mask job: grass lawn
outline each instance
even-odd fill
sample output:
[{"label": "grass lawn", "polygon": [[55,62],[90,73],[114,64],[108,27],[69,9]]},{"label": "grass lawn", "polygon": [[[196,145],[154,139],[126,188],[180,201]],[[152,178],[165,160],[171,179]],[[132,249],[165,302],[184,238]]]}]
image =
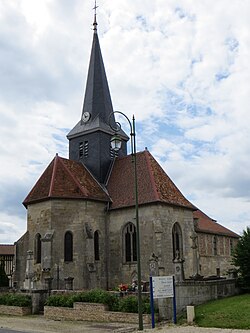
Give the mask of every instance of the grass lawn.
[{"label": "grass lawn", "polygon": [[250,329],[250,294],[243,294],[243,295],[231,297],[214,301],[209,302],[205,304],[201,305],[195,307],[196,323],[198,326],[205,327],[231,328],[238,329]]}]

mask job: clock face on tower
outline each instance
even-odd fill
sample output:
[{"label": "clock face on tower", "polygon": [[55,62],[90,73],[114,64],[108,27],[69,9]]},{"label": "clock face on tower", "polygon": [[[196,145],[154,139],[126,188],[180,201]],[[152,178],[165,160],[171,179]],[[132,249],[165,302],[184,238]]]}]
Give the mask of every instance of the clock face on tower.
[{"label": "clock face on tower", "polygon": [[85,123],[89,121],[90,117],[90,113],[88,112],[84,112],[82,115],[82,121]]}]

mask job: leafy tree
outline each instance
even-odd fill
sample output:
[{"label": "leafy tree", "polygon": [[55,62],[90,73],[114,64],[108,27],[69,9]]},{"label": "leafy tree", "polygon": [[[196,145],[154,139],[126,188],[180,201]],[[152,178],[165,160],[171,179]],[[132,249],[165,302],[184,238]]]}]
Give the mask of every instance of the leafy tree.
[{"label": "leafy tree", "polygon": [[240,238],[234,251],[233,256],[233,262],[236,267],[238,267],[238,270],[240,274],[240,285],[245,289],[246,289],[250,290],[250,229],[248,226],[243,232],[243,234]]},{"label": "leafy tree", "polygon": [[9,280],[6,274],[5,269],[5,265],[3,259],[0,263],[0,287],[8,287],[9,285]]}]

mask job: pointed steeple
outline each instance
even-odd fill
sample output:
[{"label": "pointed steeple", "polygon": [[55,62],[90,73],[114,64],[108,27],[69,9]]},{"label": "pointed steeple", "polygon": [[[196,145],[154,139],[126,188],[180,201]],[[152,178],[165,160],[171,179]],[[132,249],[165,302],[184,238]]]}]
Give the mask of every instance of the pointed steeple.
[{"label": "pointed steeple", "polygon": [[[66,137],[69,139],[69,158],[84,163],[97,179],[99,182],[104,183],[108,172],[109,167],[113,157],[110,151],[110,138],[114,135],[115,121],[110,93],[99,41],[97,29],[96,11],[93,24],[94,29],[92,45],[87,80],[84,99],[81,119]],[[123,141],[121,153],[123,155],[127,154],[126,142],[128,141],[128,137],[121,129],[118,132]]]},{"label": "pointed steeple", "polygon": [[[103,123],[108,123],[110,114],[113,112],[113,108],[110,93],[107,79],[98,37],[97,30],[94,30],[91,55],[90,60],[86,87],[84,100],[82,114],[89,112],[93,121],[98,116]],[[96,29],[96,25],[94,24],[94,29]]]},{"label": "pointed steeple", "polygon": [[[115,118],[112,114],[113,110],[112,102],[107,78],[98,37],[96,15],[95,13],[93,27],[94,25],[94,30],[91,53],[86,86],[81,120],[70,132],[67,136],[69,140],[73,136],[78,135],[84,131],[94,131],[97,129],[107,131],[113,134],[113,132],[110,128],[110,123],[115,128]],[[122,131],[120,131],[120,135],[127,141],[128,139],[127,135]]]}]

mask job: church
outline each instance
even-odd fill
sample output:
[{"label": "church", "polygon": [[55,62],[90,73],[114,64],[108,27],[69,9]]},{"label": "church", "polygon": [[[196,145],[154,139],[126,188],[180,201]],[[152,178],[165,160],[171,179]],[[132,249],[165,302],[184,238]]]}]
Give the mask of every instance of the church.
[{"label": "church", "polygon": [[[62,157],[57,154],[42,174],[23,202],[27,210],[27,231],[16,243],[15,268],[13,280],[17,288],[52,289],[71,289],[76,290],[96,288],[114,289],[122,283],[130,284],[137,279],[137,226],[135,220],[135,185],[133,156],[127,153],[128,136],[121,128],[117,126],[97,32],[97,24],[95,15],[92,46],[81,118],[67,136],[69,143],[69,158]],[[136,153],[137,171],[140,242],[141,278],[143,282],[149,280],[151,259],[156,257],[160,275],[175,275],[176,263],[180,264],[183,280],[201,276],[224,276],[230,268],[231,252],[239,236],[211,219],[188,200],[175,185],[149,151],[146,150]],[[120,136],[121,146],[120,151],[113,150],[111,144],[115,137]],[[27,284],[28,279],[32,284]]]}]

